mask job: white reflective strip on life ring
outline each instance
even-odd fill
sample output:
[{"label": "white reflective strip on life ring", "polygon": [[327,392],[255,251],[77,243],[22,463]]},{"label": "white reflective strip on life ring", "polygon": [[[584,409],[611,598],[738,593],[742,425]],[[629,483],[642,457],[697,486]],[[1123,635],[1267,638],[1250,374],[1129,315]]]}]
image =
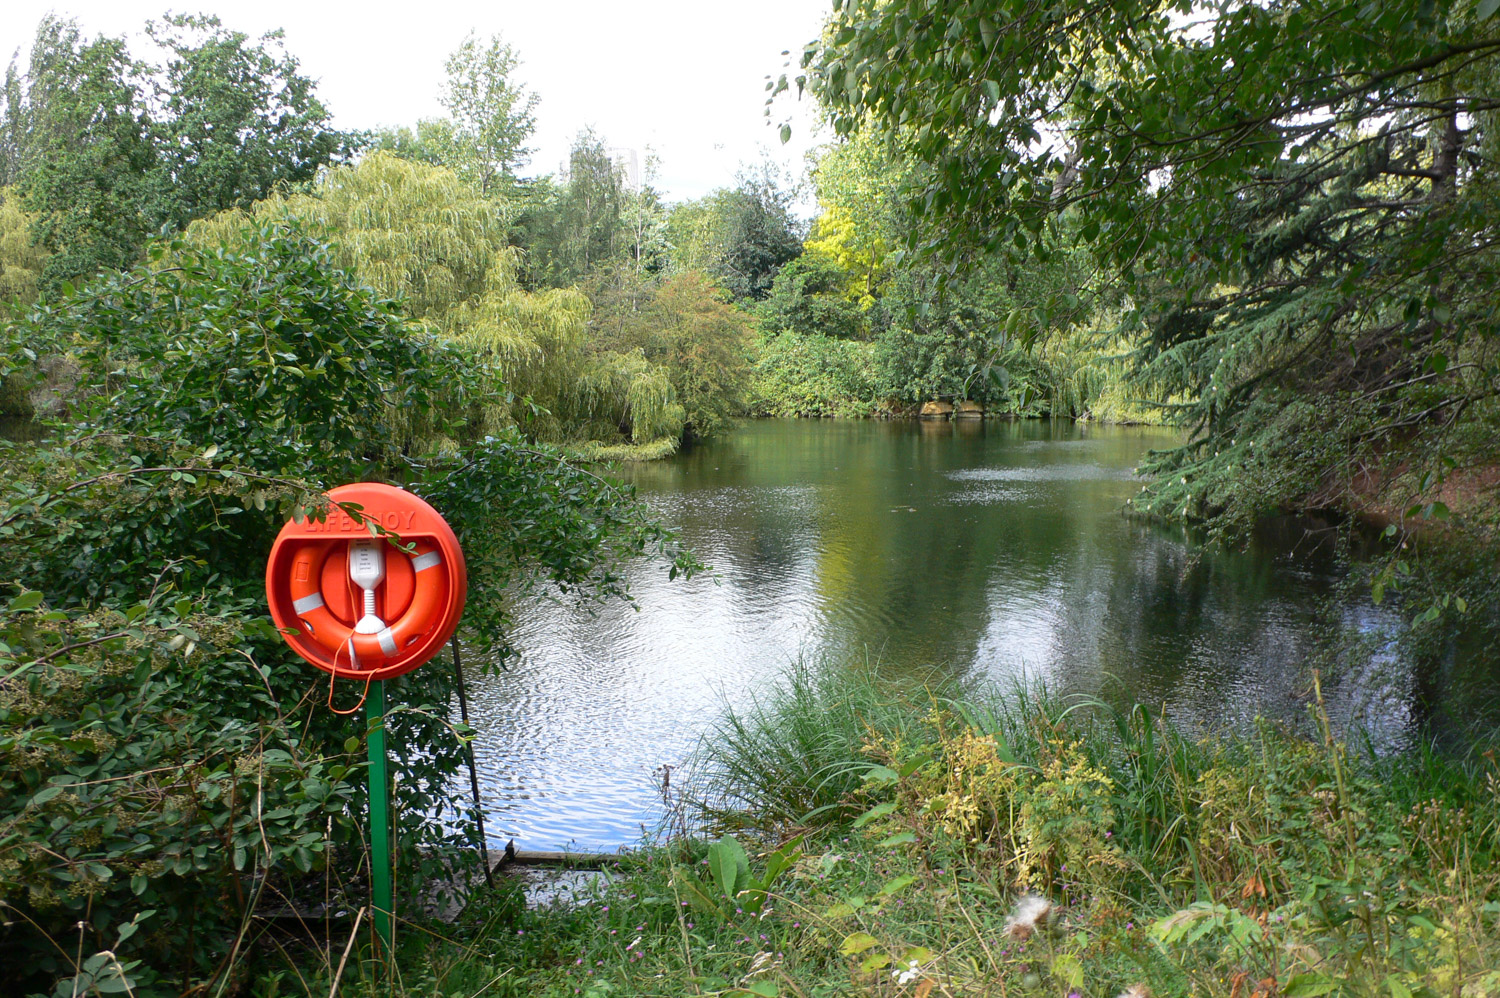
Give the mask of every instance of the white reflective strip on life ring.
[{"label": "white reflective strip on life ring", "polygon": [[315,592],[306,596],[293,600],[293,607],[295,612],[298,616],[308,613],[325,605],[321,592]]},{"label": "white reflective strip on life ring", "polygon": [[442,557],[439,551],[434,550],[417,556],[412,559],[412,566],[415,572],[420,572],[425,570],[442,564]]},{"label": "white reflective strip on life ring", "polygon": [[386,627],[376,635],[382,650],[388,656],[394,656],[398,651],[394,635],[390,628]]}]

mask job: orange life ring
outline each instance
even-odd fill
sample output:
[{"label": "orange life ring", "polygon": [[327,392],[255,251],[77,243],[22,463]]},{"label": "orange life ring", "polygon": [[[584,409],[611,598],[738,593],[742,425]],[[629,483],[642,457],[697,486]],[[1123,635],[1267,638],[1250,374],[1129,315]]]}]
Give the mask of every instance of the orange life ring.
[{"label": "orange life ring", "polygon": [[[283,524],[266,564],[266,593],[272,619],[292,649],[307,662],[335,676],[365,682],[393,678],[417,668],[441,651],[458,626],[467,593],[466,562],[454,531],[430,504],[403,489],[376,483],[356,483],[329,490],[329,511],[320,519],[300,519]],[[379,545],[384,576],[357,583],[349,561],[357,546]],[[371,592],[362,619],[357,598]],[[361,561],[360,573],[368,572],[368,562]]]},{"label": "orange life ring", "polygon": [[362,671],[379,667],[396,658],[400,652],[423,635],[446,603],[449,589],[446,572],[432,571],[444,564],[439,546],[429,541],[417,540],[411,557],[388,544],[385,557],[408,558],[416,580],[410,603],[396,622],[373,634],[362,634],[331,613],[323,594],[322,583],[324,562],[339,541],[306,543],[293,549],[291,578],[289,588],[293,609],[314,641],[337,659],[347,654],[350,667]]}]

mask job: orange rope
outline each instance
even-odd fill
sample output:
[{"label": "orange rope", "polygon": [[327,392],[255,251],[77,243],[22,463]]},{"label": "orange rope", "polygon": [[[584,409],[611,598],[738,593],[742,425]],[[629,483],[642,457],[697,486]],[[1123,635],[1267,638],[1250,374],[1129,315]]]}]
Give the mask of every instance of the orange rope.
[{"label": "orange rope", "polygon": [[[333,669],[329,672],[330,678],[327,705],[330,710],[336,714],[343,716],[354,714],[363,708],[369,693],[370,685],[373,679],[373,670],[368,672],[364,688],[355,706],[348,710],[340,710],[333,705],[333,699],[337,668],[338,650],[334,654]],[[351,664],[354,664],[354,657],[351,649]]]}]

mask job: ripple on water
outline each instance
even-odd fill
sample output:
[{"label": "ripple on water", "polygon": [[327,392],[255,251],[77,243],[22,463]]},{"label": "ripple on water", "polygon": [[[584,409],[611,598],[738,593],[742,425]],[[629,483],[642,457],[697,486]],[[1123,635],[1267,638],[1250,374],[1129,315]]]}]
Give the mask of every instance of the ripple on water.
[{"label": "ripple on water", "polygon": [[1108,467],[1090,463],[1068,463],[1033,466],[989,467],[954,470],[946,473],[946,477],[956,481],[1064,481],[1131,480],[1137,477],[1131,468]]}]

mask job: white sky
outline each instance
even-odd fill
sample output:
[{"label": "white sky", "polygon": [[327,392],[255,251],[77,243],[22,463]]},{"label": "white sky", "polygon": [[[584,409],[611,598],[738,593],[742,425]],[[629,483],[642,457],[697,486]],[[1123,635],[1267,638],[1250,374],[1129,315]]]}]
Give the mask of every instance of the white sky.
[{"label": "white sky", "polygon": [[[444,60],[472,27],[483,37],[499,31],[523,59],[517,77],[541,97],[532,144],[537,150],[525,174],[555,172],[578,129],[591,124],[611,146],[651,147],[662,161],[657,186],[672,201],[695,197],[731,183],[741,163],[759,162],[763,149],[776,162],[802,175],[806,151],[815,143],[813,102],[782,95],[769,125],[764,115],[764,77],[781,73],[787,49],[795,63],[803,44],[816,36],[829,6],[828,0],[762,0],[752,5],[718,3],[713,0],[654,0],[650,3],[585,0],[463,2],[459,0],[348,3],[331,0],[196,0],[171,9],[218,14],[227,27],[254,35],[283,27],[287,50],[298,58],[340,127],[352,129],[407,124],[444,113],[437,101]],[[87,36],[102,34],[136,36],[146,21],[166,12],[170,0],[6,0],[0,4],[0,63],[19,48],[23,69],[38,21],[49,11],[76,18]],[[782,147],[776,130],[789,113],[795,126],[791,143]]]}]

